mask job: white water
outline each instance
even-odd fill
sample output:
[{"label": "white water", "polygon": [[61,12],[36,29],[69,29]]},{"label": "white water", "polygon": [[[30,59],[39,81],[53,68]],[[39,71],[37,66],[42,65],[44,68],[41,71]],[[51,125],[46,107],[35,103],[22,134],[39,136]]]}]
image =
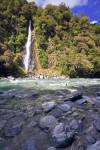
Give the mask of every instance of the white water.
[{"label": "white water", "polygon": [[23,62],[26,73],[27,72],[29,71],[30,60],[31,52],[31,46],[32,42],[31,44],[32,40],[32,36],[31,25],[31,20],[29,23],[28,36],[27,41],[25,47],[26,52],[25,53],[24,61]]},{"label": "white water", "polygon": [[23,79],[22,78],[14,80],[5,79],[1,79],[0,82],[0,90],[13,89],[17,89],[21,90],[24,89],[34,89],[47,90],[45,89],[52,90],[63,89],[67,89],[71,91],[72,92],[74,92],[76,88],[82,86],[86,87],[96,85],[100,85],[100,79],[86,79],[82,78],[70,79],[62,79],[64,80],[56,79],[58,80],[50,79],[36,79],[36,80],[25,78],[27,79]]}]

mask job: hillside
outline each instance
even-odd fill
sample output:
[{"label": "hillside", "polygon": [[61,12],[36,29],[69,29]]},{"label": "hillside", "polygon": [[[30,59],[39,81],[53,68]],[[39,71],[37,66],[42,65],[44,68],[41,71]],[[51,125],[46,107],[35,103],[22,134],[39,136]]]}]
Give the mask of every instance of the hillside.
[{"label": "hillside", "polygon": [[22,60],[23,52],[25,48],[26,38],[27,40],[27,35],[29,20],[32,20],[32,29],[35,33],[35,47],[36,68],[35,72],[43,73],[52,72],[56,72],[61,75],[66,75],[72,77],[100,77],[100,25],[94,24],[90,24],[89,20],[86,16],[82,15],[78,16],[73,15],[69,8],[62,4],[58,6],[48,5],[44,8],[37,7],[35,3],[28,3],[24,0],[9,0],[9,2],[6,0],[0,0],[0,58],[0,76],[5,76],[10,75],[19,76],[24,75]]}]

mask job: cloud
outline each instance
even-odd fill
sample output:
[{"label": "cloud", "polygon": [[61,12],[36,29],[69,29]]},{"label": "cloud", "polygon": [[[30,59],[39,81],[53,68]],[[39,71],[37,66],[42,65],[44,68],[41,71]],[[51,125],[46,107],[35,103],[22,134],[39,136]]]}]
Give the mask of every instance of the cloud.
[{"label": "cloud", "polygon": [[44,7],[48,4],[59,5],[61,3],[65,3],[66,5],[67,6],[71,8],[73,8],[77,6],[82,6],[87,4],[88,2],[88,0],[26,0],[29,1],[33,1],[39,6],[43,6]]},{"label": "cloud", "polygon": [[96,20],[92,21],[91,20],[90,24],[97,24],[99,22]]}]

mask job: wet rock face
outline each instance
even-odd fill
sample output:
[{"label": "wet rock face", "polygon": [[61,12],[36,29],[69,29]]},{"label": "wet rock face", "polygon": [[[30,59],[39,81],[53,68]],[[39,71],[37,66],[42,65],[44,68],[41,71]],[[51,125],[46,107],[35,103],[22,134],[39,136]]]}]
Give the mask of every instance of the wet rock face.
[{"label": "wet rock face", "polygon": [[39,122],[39,126],[43,129],[48,129],[46,130],[50,129],[53,129],[58,123],[57,119],[53,116],[48,116],[50,115],[46,116],[45,116],[41,118]]}]

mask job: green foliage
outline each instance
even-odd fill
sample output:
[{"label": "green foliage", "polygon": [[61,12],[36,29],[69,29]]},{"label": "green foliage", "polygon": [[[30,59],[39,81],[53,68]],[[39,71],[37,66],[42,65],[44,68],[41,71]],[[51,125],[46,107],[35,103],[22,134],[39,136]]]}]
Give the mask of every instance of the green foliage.
[{"label": "green foliage", "polygon": [[48,66],[48,57],[46,52],[42,49],[38,51],[40,52],[39,53],[38,56],[39,54],[39,59],[42,67],[45,68],[49,67]]},{"label": "green foliage", "polygon": [[0,0],[0,58],[0,75],[7,75],[12,74],[15,76],[20,74],[24,74],[22,67],[22,52],[23,52],[27,36],[29,21],[31,18],[32,22],[32,26],[34,29],[36,38],[35,42],[36,42],[37,49],[36,53],[39,61],[42,68],[46,68],[58,70],[63,74],[68,75],[71,77],[100,77],[100,25],[94,24],[95,25],[90,24],[88,19],[85,15],[74,16],[71,12],[69,8],[68,8],[62,3],[58,6],[48,5],[44,8],[37,7],[35,2],[29,3],[25,0]]}]

